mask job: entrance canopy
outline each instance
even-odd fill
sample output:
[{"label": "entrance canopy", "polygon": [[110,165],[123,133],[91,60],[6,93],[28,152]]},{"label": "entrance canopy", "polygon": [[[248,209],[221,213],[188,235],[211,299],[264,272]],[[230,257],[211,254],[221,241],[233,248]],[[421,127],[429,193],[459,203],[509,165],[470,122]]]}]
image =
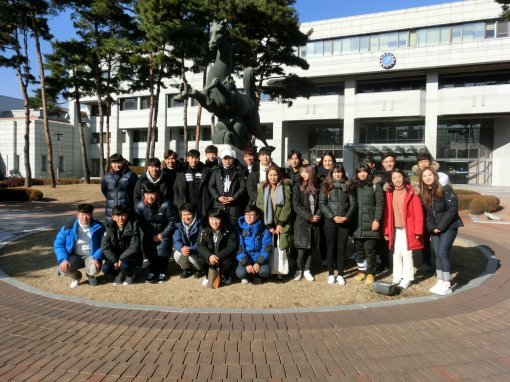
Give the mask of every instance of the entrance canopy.
[{"label": "entrance canopy", "polygon": [[415,157],[418,152],[427,151],[425,144],[416,143],[412,144],[383,144],[347,144],[343,147],[359,157],[367,156],[378,157],[385,153],[391,152],[397,155],[397,160],[404,160],[407,158],[412,157],[415,161]]}]

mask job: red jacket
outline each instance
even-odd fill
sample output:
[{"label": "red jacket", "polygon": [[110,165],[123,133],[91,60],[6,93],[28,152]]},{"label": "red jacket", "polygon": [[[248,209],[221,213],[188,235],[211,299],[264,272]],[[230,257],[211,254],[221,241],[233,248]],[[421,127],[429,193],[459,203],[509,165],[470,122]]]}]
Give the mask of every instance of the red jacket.
[{"label": "red jacket", "polygon": [[[414,190],[411,186],[406,185],[407,190],[404,201],[404,211],[405,227],[407,242],[407,246],[408,250],[420,249],[424,247],[423,241],[424,221],[423,207],[421,201],[418,196],[414,194]],[[389,236],[389,248],[392,248],[394,244],[394,231],[395,227],[394,223],[393,204],[393,190],[391,189],[385,193],[385,204],[383,224],[383,228],[384,236]],[[419,238],[415,237],[420,234]]]}]

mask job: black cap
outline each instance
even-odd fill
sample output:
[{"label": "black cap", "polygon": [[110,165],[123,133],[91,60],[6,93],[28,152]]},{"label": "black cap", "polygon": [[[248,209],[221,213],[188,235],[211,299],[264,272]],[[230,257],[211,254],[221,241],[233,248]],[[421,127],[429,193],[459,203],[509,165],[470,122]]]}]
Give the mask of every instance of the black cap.
[{"label": "black cap", "polygon": [[213,153],[218,154],[218,147],[217,147],[214,145],[208,145],[205,149],[205,153]]},{"label": "black cap", "polygon": [[155,184],[151,182],[148,181],[143,184],[142,189],[143,193],[158,193],[159,191],[159,187]]},{"label": "black cap", "polygon": [[84,213],[91,214],[93,213],[94,209],[93,205],[87,203],[83,203],[78,205],[78,212]]},{"label": "black cap", "polygon": [[162,167],[161,166],[161,161],[157,158],[150,158],[148,161],[147,167],[148,166]]},{"label": "black cap", "polygon": [[117,215],[128,214],[128,209],[126,205],[118,205],[114,207],[113,207],[112,211],[112,215]]},{"label": "black cap", "polygon": [[121,154],[115,153],[116,154],[112,154],[109,159],[110,161],[110,163],[119,162],[123,162],[124,160],[124,159]]},{"label": "black cap", "polygon": [[195,149],[193,149],[189,150],[186,154],[186,157],[200,157],[200,153],[199,151]]}]

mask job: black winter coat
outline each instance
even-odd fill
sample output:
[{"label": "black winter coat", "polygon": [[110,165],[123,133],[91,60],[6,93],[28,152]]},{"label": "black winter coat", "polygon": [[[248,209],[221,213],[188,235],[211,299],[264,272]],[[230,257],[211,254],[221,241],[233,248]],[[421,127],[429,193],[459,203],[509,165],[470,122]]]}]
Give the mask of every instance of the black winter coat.
[{"label": "black winter coat", "polygon": [[177,213],[171,202],[165,202],[161,204],[157,202],[151,205],[142,201],[136,205],[135,210],[139,217],[139,224],[144,234],[143,241],[152,242],[153,235],[160,234],[166,239],[171,239],[177,220]]},{"label": "black winter coat", "polygon": [[325,190],[325,185],[322,185],[319,196],[319,206],[325,218],[325,222],[331,222],[335,216],[346,217],[348,222],[353,220],[357,205],[356,200],[353,194],[348,194],[344,183],[337,183],[335,182],[333,187],[330,191],[328,196]]},{"label": "black winter coat", "polygon": [[432,200],[432,205],[425,204],[425,208],[427,216],[426,221],[427,228],[432,234],[434,228],[438,228],[442,232],[443,232],[449,229],[455,229],[463,226],[462,220],[460,218],[458,212],[458,200],[456,195],[451,186],[447,185],[443,187],[443,196]]},{"label": "black winter coat", "polygon": [[[242,171],[237,168],[234,169],[229,192],[225,195],[224,188],[224,168],[222,167],[215,170],[212,174],[208,186],[209,192],[213,201],[213,207],[226,211],[230,219],[231,224],[237,224],[237,220],[242,211],[246,190],[245,180]],[[234,202],[229,205],[223,205],[217,199],[221,196],[230,196],[234,198]]]},{"label": "black winter coat", "polygon": [[214,242],[213,233],[210,227],[205,227],[200,232],[197,247],[198,253],[204,258],[207,263],[209,262],[209,257],[213,254],[217,256],[222,260],[229,257],[233,259],[239,248],[239,243],[236,231],[230,224],[224,226],[220,228],[219,236],[216,243]]},{"label": "black winter coat", "polygon": [[[173,195],[174,193],[174,204],[178,210],[184,203],[193,203],[201,216],[206,216],[211,206],[211,199],[208,188],[208,184],[210,175],[210,169],[206,167],[203,163],[199,163],[195,175],[199,180],[201,177],[201,181],[196,184],[192,184],[187,179],[192,177],[192,170],[187,166],[181,169],[177,174],[174,186]],[[192,197],[192,192],[196,193],[196,204]],[[195,187],[194,192],[190,187]]]},{"label": "black winter coat", "polygon": [[101,245],[104,257],[110,262],[115,263],[119,260],[132,260],[141,263],[142,257],[140,234],[138,221],[134,218],[128,219],[124,228],[122,231],[118,229],[116,223],[114,222],[106,224],[105,229],[105,233],[102,238]]},{"label": "black winter coat", "polygon": [[321,166],[316,166],[315,169],[315,171],[319,186],[320,185],[322,185],[328,175],[330,170],[328,170]]},{"label": "black winter coat", "polygon": [[[161,172],[160,176],[156,183],[159,188],[159,195],[162,201],[168,200],[173,202],[172,198],[172,192],[168,186],[169,182],[167,176],[165,172]],[[139,177],[134,190],[134,202],[136,206],[143,198],[143,193],[142,191],[144,184],[151,181],[147,178],[147,174],[146,172]]]},{"label": "black winter coat", "polygon": [[298,249],[312,249],[312,243],[315,249],[319,250],[320,236],[320,223],[310,223],[309,219],[314,215],[322,216],[323,215],[319,207],[319,199],[318,195],[314,195],[314,202],[315,204],[313,212],[311,209],[309,195],[301,191],[299,183],[294,185],[293,192],[293,208],[296,214],[296,219],[294,223],[294,247]]},{"label": "black winter coat", "polygon": [[134,211],[134,191],[138,177],[128,169],[119,172],[109,171],[103,178],[101,184],[101,190],[106,199],[105,210],[105,217],[107,222],[111,222],[112,208],[118,205],[126,205],[130,211]]},{"label": "black winter coat", "polygon": [[375,219],[380,223],[380,228],[382,228],[382,218],[384,207],[384,193],[380,184],[365,184],[367,183],[358,185],[356,192],[357,194],[357,212],[355,216],[353,227],[354,232],[352,236],[355,238],[372,239],[377,239],[381,237],[380,230],[376,231],[372,231],[372,224]]},{"label": "black winter coat", "polygon": [[165,174],[167,184],[167,188],[169,196],[169,200],[174,201],[174,190],[173,190],[175,183],[177,174],[179,170],[179,167],[172,169],[167,168],[163,168],[162,170]]}]

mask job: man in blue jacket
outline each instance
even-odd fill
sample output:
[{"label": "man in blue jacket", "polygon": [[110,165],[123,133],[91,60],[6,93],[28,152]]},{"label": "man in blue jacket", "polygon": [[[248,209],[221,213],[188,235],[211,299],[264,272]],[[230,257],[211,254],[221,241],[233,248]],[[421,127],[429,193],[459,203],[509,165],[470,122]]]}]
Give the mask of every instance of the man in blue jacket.
[{"label": "man in blue jacket", "polygon": [[181,222],[177,223],[173,236],[174,254],[174,261],[181,267],[182,271],[180,278],[188,278],[195,272],[195,278],[202,278],[205,265],[205,261],[203,257],[198,254],[197,247],[198,238],[201,221],[194,206],[190,203],[185,203],[180,207],[179,211]]},{"label": "man in blue jacket", "polygon": [[72,288],[77,287],[83,274],[78,270],[85,266],[89,284],[93,286],[97,285],[97,281],[96,277],[100,271],[103,254],[101,247],[101,240],[105,230],[103,225],[92,218],[94,207],[90,204],[81,204],[78,206],[77,219],[63,226],[57,236],[54,242],[54,252],[57,258],[59,265],[59,272],[72,279],[70,286]]},{"label": "man in blue jacket", "polygon": [[236,258],[239,262],[236,270],[236,274],[243,284],[247,284],[252,277],[254,284],[258,284],[265,280],[269,279],[271,275],[270,260],[270,254],[273,249],[272,242],[272,235],[260,219],[261,213],[257,206],[251,205],[246,208],[244,216],[238,218],[240,248]]}]

